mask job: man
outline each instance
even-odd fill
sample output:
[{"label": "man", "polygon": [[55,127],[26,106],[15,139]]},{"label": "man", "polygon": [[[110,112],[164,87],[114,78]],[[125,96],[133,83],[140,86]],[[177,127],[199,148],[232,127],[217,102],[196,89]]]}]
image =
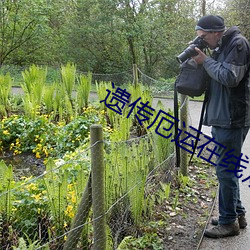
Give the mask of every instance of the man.
[{"label": "man", "polygon": [[201,18],[198,22],[195,28],[197,35],[204,39],[207,43],[209,48],[213,50],[211,58],[197,48],[198,55],[192,58],[199,64],[203,64],[204,67],[211,79],[208,90],[208,98],[205,117],[204,118],[204,125],[212,126],[212,135],[215,139],[217,148],[216,153],[217,158],[216,165],[216,172],[219,183],[219,218],[212,220],[213,227],[205,231],[206,237],[218,238],[235,235],[239,235],[239,228],[245,228],[247,224],[245,216],[246,211],[241,202],[239,188],[239,179],[241,172],[236,172],[244,169],[239,166],[241,158],[242,167],[247,165],[243,164],[246,156],[241,153],[242,146],[249,129],[250,123],[250,79],[249,75],[250,53],[250,47],[248,41],[241,34],[240,30],[235,26],[225,31],[224,19],[219,16],[209,15]]}]

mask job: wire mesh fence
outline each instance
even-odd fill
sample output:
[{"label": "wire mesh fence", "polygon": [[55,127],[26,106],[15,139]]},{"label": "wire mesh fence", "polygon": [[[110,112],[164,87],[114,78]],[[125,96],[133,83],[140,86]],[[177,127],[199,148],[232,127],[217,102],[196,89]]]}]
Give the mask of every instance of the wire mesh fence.
[{"label": "wire mesh fence", "polygon": [[[126,85],[130,83],[132,84],[136,81],[151,89],[153,93],[159,96],[163,96],[165,95],[169,96],[173,96],[174,84],[174,79],[169,79],[167,80],[162,78],[157,80],[149,76],[143,72],[140,68],[135,65],[135,68],[127,69],[129,70],[113,73],[106,74],[92,72],[92,84],[94,85],[101,82],[113,82],[117,86]],[[19,86],[23,81],[22,73],[30,68],[23,66],[21,67],[9,65],[3,65],[0,70],[0,74],[5,74],[10,73],[10,74],[14,80],[14,86]],[[47,80],[48,84],[52,84],[52,83],[61,81],[60,67],[52,66],[48,67],[44,65],[40,65],[41,68],[47,68]],[[86,75],[89,73],[76,70],[78,75],[82,74]]]},{"label": "wire mesh fence", "polygon": [[[93,214],[93,200],[96,199],[96,207],[101,200],[98,194],[93,198],[94,185],[101,186],[101,183],[94,184],[91,180],[92,170],[90,166],[90,151],[93,146],[81,152],[81,159],[77,161],[72,160],[55,162],[50,159],[46,164],[43,174],[36,177],[22,178],[16,181],[12,166],[7,167],[2,160],[1,165],[1,192],[0,196],[1,214],[0,226],[1,238],[1,249],[18,249],[22,246],[33,247],[32,249],[106,249],[104,248],[93,248],[98,241],[105,242],[107,249],[116,249],[127,236],[136,236],[139,223],[152,216],[154,200],[161,181],[169,181],[171,170],[174,166],[173,157],[173,146],[166,139],[164,148],[157,140],[159,136],[151,133],[142,137],[120,142],[105,142],[105,177],[104,181],[105,199],[105,213],[94,219]],[[94,223],[98,224],[104,215],[106,219],[106,230],[104,239],[103,232],[94,237]],[[165,160],[159,162],[160,155],[169,155]],[[66,241],[71,237],[70,244]],[[20,183],[12,188],[16,182]]]},{"label": "wire mesh fence", "polygon": [[[129,237],[135,237],[143,232],[139,230],[139,224],[150,219],[154,214],[154,205],[157,200],[163,199],[165,190],[162,190],[162,184],[171,182],[175,163],[174,148],[174,143],[153,131],[140,137],[122,141],[109,140],[105,138],[97,140],[97,144],[102,144],[104,152],[104,184],[99,181],[93,183],[93,162],[102,160],[100,151],[95,154],[94,158],[90,158],[95,144],[87,148],[79,149],[72,155],[60,160],[49,159],[41,167],[43,174],[17,177],[12,167],[1,160],[0,166],[0,245],[1,249],[119,249],[120,245],[125,243]],[[105,192],[105,211],[95,215],[95,209],[103,206],[100,189]],[[143,79],[149,79],[153,82],[157,81],[140,72]],[[181,111],[187,101],[187,97],[180,108]],[[146,80],[141,81],[147,84]]]}]

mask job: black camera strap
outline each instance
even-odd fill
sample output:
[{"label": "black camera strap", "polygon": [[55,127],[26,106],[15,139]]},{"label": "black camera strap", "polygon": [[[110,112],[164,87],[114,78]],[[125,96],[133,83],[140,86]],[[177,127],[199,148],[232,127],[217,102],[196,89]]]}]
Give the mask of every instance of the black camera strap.
[{"label": "black camera strap", "polygon": [[207,102],[208,93],[208,89],[207,91],[206,89],[205,94],[202,106],[199,122],[198,129],[196,136],[196,139],[194,145],[193,151],[191,157],[190,155],[189,165],[191,164],[193,156],[194,156],[200,136],[200,131],[201,133],[203,119],[204,115]]},{"label": "black camera strap", "polygon": [[[179,116],[178,108],[179,110],[178,101],[178,94],[176,86],[176,82],[175,81],[174,88],[174,117],[176,118],[175,121],[175,136],[174,134],[175,139],[175,143],[176,159],[176,167],[179,168],[180,166],[180,149],[178,145],[179,143],[179,138],[176,137],[178,137],[178,128],[179,120],[178,122]],[[177,142],[176,140],[177,139]]]}]

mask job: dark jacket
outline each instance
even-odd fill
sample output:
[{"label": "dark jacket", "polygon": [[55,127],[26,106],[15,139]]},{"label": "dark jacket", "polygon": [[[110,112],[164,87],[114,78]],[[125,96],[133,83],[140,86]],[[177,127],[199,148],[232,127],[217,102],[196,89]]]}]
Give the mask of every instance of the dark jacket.
[{"label": "dark jacket", "polygon": [[240,30],[236,27],[233,27],[225,32],[218,50],[214,50],[212,57],[207,57],[203,64],[205,69],[211,78],[209,89],[208,99],[205,117],[204,118],[204,125],[213,126],[217,126],[225,128],[236,128],[250,126],[250,77],[249,73],[250,57],[250,47],[248,41],[240,34]]}]

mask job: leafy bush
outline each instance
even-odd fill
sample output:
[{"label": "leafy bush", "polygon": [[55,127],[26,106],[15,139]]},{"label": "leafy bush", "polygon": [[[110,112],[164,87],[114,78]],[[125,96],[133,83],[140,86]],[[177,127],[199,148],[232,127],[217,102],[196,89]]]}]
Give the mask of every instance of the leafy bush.
[{"label": "leafy bush", "polygon": [[82,143],[88,140],[90,126],[101,121],[100,116],[91,106],[90,108],[85,109],[82,115],[73,120],[67,124],[65,122],[55,123],[51,122],[49,116],[37,116],[34,120],[25,116],[20,116],[14,115],[7,118],[3,118],[0,122],[0,150],[2,151],[11,150],[14,155],[26,152],[31,152],[35,153],[37,158],[62,155],[66,152],[75,150]]}]

